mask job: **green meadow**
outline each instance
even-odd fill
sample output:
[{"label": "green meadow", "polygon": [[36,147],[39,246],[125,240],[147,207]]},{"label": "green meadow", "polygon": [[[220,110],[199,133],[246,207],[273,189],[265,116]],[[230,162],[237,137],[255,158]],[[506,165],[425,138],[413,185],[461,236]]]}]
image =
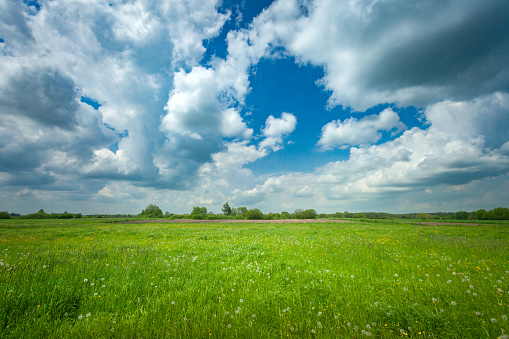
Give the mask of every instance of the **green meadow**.
[{"label": "green meadow", "polygon": [[236,338],[284,338],[288,337],[321,338],[360,338],[368,336],[379,338],[507,338],[509,309],[509,222],[474,226],[457,225],[427,226],[390,221],[343,223],[273,224],[210,223],[192,224],[161,223],[121,224],[100,220],[72,219],[68,220],[0,220],[0,336],[6,338]]}]

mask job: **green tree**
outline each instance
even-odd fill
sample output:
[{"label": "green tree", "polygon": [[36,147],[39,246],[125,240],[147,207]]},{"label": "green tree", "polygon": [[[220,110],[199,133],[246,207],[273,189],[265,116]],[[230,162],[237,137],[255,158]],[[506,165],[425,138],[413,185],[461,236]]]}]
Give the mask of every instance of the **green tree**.
[{"label": "green tree", "polygon": [[427,219],[432,219],[432,216],[429,214],[423,213],[419,213],[416,215],[416,219],[422,219],[420,220]]},{"label": "green tree", "polygon": [[286,211],[282,211],[284,212],[281,212],[281,219],[290,219],[291,217],[290,213]]},{"label": "green tree", "polygon": [[192,211],[191,214],[192,215],[206,215],[207,213],[207,208],[205,207],[194,206]]},{"label": "green tree", "polygon": [[509,209],[507,208],[499,207],[490,211],[489,213],[491,217],[490,219],[497,220],[508,220],[509,218]]},{"label": "green tree", "polygon": [[6,211],[2,211],[1,213],[0,211],[0,219],[11,219],[11,215],[7,212]]},{"label": "green tree", "polygon": [[241,207],[237,208],[237,215],[245,215],[248,211],[247,207]]},{"label": "green tree", "polygon": [[140,214],[140,216],[145,217],[150,217],[148,218],[157,217],[163,217],[163,213],[161,209],[157,206],[153,204],[151,204],[145,208]]},{"label": "green tree", "polygon": [[460,211],[455,213],[455,219],[462,220],[466,220],[468,218],[469,214],[468,212],[464,211]]},{"label": "green tree", "polygon": [[317,212],[313,209],[306,209],[302,214],[303,219],[315,219],[317,216]]},{"label": "green tree", "polygon": [[249,209],[245,214],[247,219],[254,220],[259,220],[263,219],[263,213],[258,209]]},{"label": "green tree", "polygon": [[228,216],[232,215],[232,209],[229,205],[228,201],[224,203],[222,210],[223,214]]}]

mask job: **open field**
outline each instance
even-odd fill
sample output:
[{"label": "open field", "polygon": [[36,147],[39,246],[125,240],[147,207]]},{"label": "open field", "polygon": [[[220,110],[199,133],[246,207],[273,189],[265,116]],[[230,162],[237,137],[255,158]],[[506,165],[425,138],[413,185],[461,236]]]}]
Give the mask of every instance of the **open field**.
[{"label": "open field", "polygon": [[509,223],[472,226],[466,225],[428,225],[424,227],[403,222],[311,223],[201,223],[179,224],[173,222],[129,224],[108,223],[104,220],[0,220],[0,332],[2,337],[23,338],[60,337],[104,338],[110,337],[131,338],[230,338],[306,337],[345,338],[372,336],[379,338],[502,338],[509,329]]}]

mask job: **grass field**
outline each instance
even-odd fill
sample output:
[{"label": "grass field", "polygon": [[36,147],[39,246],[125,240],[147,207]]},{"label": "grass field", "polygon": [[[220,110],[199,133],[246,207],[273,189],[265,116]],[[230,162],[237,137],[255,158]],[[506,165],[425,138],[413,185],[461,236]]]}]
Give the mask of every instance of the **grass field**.
[{"label": "grass field", "polygon": [[75,337],[90,338],[231,338],[276,338],[297,337],[346,338],[370,336],[378,338],[505,338],[504,329],[509,332],[509,223],[473,226],[455,225],[425,227],[395,222],[380,222],[299,224],[175,224],[170,222],[153,224],[120,224],[85,219],[81,220],[0,220],[0,336],[7,338]]}]

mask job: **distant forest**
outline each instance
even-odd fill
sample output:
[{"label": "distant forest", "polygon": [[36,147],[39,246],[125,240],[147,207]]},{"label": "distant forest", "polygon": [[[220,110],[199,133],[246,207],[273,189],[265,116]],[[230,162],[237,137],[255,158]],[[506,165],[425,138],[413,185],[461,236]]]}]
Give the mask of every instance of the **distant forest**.
[{"label": "distant forest", "polygon": [[451,212],[419,213],[412,213],[396,214],[381,212],[369,212],[353,213],[346,211],[329,214],[323,213],[318,213],[313,209],[297,209],[292,213],[284,211],[280,213],[272,213],[265,214],[258,209],[248,209],[245,207],[231,208],[227,201],[223,206],[222,213],[218,214],[208,212],[206,207],[195,206],[190,214],[175,214],[168,211],[164,213],[157,205],[152,204],[148,206],[138,214],[104,214],[82,215],[82,213],[54,213],[48,214],[42,209],[35,213],[25,215],[21,215],[16,213],[0,212],[0,219],[9,219],[13,218],[24,219],[62,219],[85,218],[156,218],[172,220],[179,219],[195,219],[202,220],[225,219],[241,219],[264,220],[293,219],[342,219],[346,218],[361,219],[404,219],[429,220],[509,220],[509,208],[499,207],[488,211],[484,209],[469,212],[465,211]]}]

